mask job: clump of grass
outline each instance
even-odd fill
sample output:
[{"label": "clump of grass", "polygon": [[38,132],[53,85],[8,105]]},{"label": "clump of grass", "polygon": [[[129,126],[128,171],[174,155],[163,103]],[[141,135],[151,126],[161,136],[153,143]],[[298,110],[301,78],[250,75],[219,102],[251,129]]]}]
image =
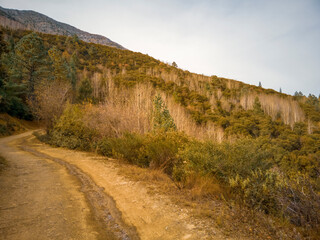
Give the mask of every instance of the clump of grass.
[{"label": "clump of grass", "polygon": [[186,183],[186,187],[191,189],[191,195],[193,199],[200,199],[204,197],[211,197],[218,196],[223,193],[223,189],[219,183],[214,177],[210,177],[195,175],[191,175],[187,178]]},{"label": "clump of grass", "polygon": [[21,132],[26,130],[26,129],[22,124],[22,120],[15,118],[7,114],[0,114],[0,136],[7,136],[12,135],[12,134]]},{"label": "clump of grass", "polygon": [[0,157],[0,172],[5,169],[8,165],[8,163],[5,158],[4,159],[1,155]]}]

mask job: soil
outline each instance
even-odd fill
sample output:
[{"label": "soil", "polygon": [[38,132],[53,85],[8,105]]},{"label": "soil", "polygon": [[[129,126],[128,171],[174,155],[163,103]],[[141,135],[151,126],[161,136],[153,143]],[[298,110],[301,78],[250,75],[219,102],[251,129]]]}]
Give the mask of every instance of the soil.
[{"label": "soil", "polygon": [[5,239],[156,239],[227,239],[218,230],[211,227],[210,233],[194,219],[188,209],[177,205],[164,195],[148,191],[148,187],[140,182],[125,177],[121,172],[121,166],[116,161],[88,153],[58,148],[53,148],[38,141],[30,132],[0,139],[0,155],[7,160],[8,166],[0,173],[0,235]]}]

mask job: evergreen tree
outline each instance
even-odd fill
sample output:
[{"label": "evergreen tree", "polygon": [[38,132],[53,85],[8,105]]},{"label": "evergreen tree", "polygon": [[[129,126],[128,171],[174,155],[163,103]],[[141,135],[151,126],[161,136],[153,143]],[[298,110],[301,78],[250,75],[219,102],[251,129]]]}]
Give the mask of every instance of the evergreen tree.
[{"label": "evergreen tree", "polygon": [[80,41],[78,36],[75,34],[72,36],[72,41],[75,43],[79,43],[79,41]]},{"label": "evergreen tree", "polygon": [[[1,58],[0,67],[0,90],[1,88],[2,87],[4,83],[4,79],[6,78],[5,66],[3,64],[3,60],[2,62],[1,56],[7,52],[7,47],[6,43],[3,39],[3,33],[0,29],[0,60]],[[1,94],[0,96],[1,98]]]},{"label": "evergreen tree", "polygon": [[256,97],[253,105],[253,109],[256,114],[262,114],[264,113],[262,109],[261,104],[258,97]]},{"label": "evergreen tree", "polygon": [[8,62],[8,56],[13,56],[9,53],[10,45],[9,49],[6,43],[3,39],[3,34],[0,30],[0,56],[1,60],[0,65],[0,112],[5,112],[13,116],[26,119],[31,119],[31,115],[29,110],[27,106],[24,101],[26,93],[26,85],[22,83],[18,83],[13,81],[9,77],[8,73],[10,73],[10,65],[6,65],[11,61]]},{"label": "evergreen tree", "polygon": [[[5,84],[5,80],[6,76],[5,67],[3,64],[3,59],[1,59],[0,66],[0,112],[6,112],[7,105],[6,100]],[[5,41],[3,39],[3,33],[0,29],[0,58],[2,58],[3,54],[5,54],[7,49]]]},{"label": "evergreen tree", "polygon": [[61,51],[54,46],[48,52],[50,59],[52,63],[54,80],[68,82],[69,80],[71,84],[68,66],[66,61],[65,58],[62,57],[62,55]]},{"label": "evergreen tree", "polygon": [[78,58],[76,54],[73,54],[71,57],[69,64],[69,75],[72,87],[72,88],[75,92],[77,81],[77,73],[76,71],[78,62]]},{"label": "evergreen tree", "polygon": [[11,54],[9,63],[12,69],[11,76],[16,82],[21,83],[25,83],[27,87],[28,95],[29,96],[33,94],[35,84],[44,78],[48,76],[47,61],[47,55],[42,39],[35,33],[31,33],[21,38],[15,47],[13,53]]},{"label": "evergreen tree", "polygon": [[2,97],[0,105],[0,112],[6,112],[11,115],[17,117],[25,119],[32,119],[32,117],[29,109],[27,105],[24,101],[24,97],[26,94],[26,88],[24,84],[18,84],[11,81],[9,81],[4,83],[2,90]]},{"label": "evergreen tree", "polygon": [[154,115],[153,119],[154,123],[154,129],[162,129],[166,131],[171,130],[176,130],[176,126],[173,119],[170,114],[167,108],[160,95],[156,95],[153,101],[154,105]]},{"label": "evergreen tree", "polygon": [[294,95],[296,97],[300,97],[304,96],[302,92],[300,91],[298,92],[297,90]]},{"label": "evergreen tree", "polygon": [[93,95],[93,89],[90,81],[87,77],[86,79],[82,81],[79,88],[78,99],[79,102],[88,101],[94,101]]}]

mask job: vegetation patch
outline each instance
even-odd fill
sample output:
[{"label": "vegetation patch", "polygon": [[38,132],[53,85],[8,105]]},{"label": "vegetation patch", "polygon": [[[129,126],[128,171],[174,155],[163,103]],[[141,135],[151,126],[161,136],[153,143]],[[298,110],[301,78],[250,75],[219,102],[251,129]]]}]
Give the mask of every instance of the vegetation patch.
[{"label": "vegetation patch", "polygon": [[22,124],[21,120],[15,118],[10,116],[7,114],[0,114],[0,136],[7,136],[12,135],[12,134],[21,132],[26,130],[26,127]]},{"label": "vegetation patch", "polygon": [[5,158],[4,159],[1,155],[0,157],[0,172],[4,170],[8,165],[8,163]]}]

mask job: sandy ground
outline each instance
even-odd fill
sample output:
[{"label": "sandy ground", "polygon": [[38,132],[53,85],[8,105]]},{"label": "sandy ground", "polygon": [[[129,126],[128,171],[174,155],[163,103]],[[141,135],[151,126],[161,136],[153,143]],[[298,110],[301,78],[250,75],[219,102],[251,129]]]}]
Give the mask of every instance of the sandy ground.
[{"label": "sandy ground", "polygon": [[210,236],[203,229],[196,225],[187,209],[182,208],[172,203],[168,197],[158,194],[150,194],[145,185],[128,179],[119,173],[119,165],[109,159],[97,156],[93,154],[57,148],[53,148],[39,142],[29,133],[0,139],[0,154],[8,160],[10,166],[0,174],[0,235],[6,239],[143,239],[226,239],[218,232],[211,231]]},{"label": "sandy ground", "polygon": [[0,174],[0,239],[96,239],[99,234],[98,230],[91,221],[92,217],[84,196],[79,190],[80,186],[76,179],[68,173],[66,169],[58,164],[48,160],[39,158],[31,154],[22,151],[7,143],[30,134],[30,133],[0,139],[0,154],[8,161],[9,167]]}]

